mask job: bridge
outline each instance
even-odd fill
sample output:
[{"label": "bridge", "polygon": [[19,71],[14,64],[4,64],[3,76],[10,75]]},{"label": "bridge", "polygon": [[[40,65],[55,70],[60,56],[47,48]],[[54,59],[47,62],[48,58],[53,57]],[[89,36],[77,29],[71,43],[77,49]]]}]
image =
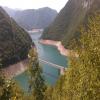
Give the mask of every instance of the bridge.
[{"label": "bridge", "polygon": [[47,61],[39,58],[39,60],[41,63],[45,63],[51,66],[60,70],[60,74],[64,74],[65,68],[64,66],[61,66]]}]

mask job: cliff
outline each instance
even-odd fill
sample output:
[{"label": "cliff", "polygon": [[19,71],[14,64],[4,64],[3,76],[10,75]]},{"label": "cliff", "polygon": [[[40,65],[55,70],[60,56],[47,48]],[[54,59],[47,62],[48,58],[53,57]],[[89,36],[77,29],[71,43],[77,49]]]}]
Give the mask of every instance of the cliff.
[{"label": "cliff", "polygon": [[69,0],[67,4],[65,6],[60,12],[56,18],[50,26],[45,29],[41,38],[44,39],[54,40],[58,41],[62,41],[62,43],[67,49],[70,44],[72,39],[75,38],[73,39],[78,39],[80,35],[80,31],[79,33],[78,29],[81,24],[86,24],[88,17],[89,16],[91,15],[98,10],[100,10],[100,0]]}]

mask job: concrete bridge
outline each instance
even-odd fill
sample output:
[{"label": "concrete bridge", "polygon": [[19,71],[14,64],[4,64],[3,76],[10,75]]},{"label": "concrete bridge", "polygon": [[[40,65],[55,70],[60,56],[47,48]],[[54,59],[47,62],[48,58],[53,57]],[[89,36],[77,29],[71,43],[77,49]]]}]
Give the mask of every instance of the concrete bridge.
[{"label": "concrete bridge", "polygon": [[64,66],[61,66],[47,61],[39,58],[39,60],[41,63],[45,63],[51,66],[60,70],[60,73],[61,75],[64,74],[65,68]]}]

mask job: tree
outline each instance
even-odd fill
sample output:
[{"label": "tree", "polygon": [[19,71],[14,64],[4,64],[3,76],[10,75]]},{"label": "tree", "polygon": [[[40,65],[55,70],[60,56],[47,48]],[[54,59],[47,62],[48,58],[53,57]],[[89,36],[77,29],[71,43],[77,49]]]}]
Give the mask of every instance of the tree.
[{"label": "tree", "polygon": [[6,78],[3,73],[1,67],[2,69],[2,65],[0,65],[0,100],[23,100],[24,93],[23,92],[20,88],[17,83],[12,80]]},{"label": "tree", "polygon": [[29,88],[30,92],[31,90],[32,95],[34,95],[34,100],[43,100],[44,98],[44,94],[46,87],[46,85],[45,85],[42,73],[42,69],[40,67],[38,59],[37,54],[35,49],[31,49],[29,53],[29,75],[30,73],[29,77],[30,75],[30,80],[29,85],[30,83]]},{"label": "tree", "polygon": [[82,29],[82,31],[81,31],[83,35],[82,36],[80,41],[82,46],[81,47],[83,48],[78,50],[79,54],[79,67],[78,65],[80,75],[80,79],[77,85],[79,89],[79,93],[78,97],[79,99],[88,100],[99,100],[100,98],[100,94],[99,90],[100,86],[100,13],[99,11],[93,15],[89,18],[87,27]]},{"label": "tree", "polygon": [[90,17],[89,16],[88,24],[80,29],[82,34],[80,41],[81,46],[76,45],[77,50],[79,57],[77,58],[71,58],[70,60],[70,64],[68,69],[65,74],[66,74],[66,78],[64,86],[65,86],[66,96],[67,100],[99,100],[100,98],[100,94],[98,88],[99,90],[100,84],[100,52],[100,13],[98,12]]},{"label": "tree", "polygon": [[[65,73],[61,78],[55,87],[52,91],[53,97],[51,97],[56,99],[51,99],[52,100],[99,100],[100,98],[100,90],[99,92],[100,84],[100,12],[98,12],[93,15],[89,17],[88,22],[88,24],[82,27],[81,26],[81,31],[80,31],[82,35],[81,36],[79,43],[74,45],[75,47],[74,49],[76,53],[77,51],[78,57],[70,57],[69,66],[65,72]],[[47,92],[50,93],[50,91]],[[50,99],[46,99],[49,100],[51,100]]]}]

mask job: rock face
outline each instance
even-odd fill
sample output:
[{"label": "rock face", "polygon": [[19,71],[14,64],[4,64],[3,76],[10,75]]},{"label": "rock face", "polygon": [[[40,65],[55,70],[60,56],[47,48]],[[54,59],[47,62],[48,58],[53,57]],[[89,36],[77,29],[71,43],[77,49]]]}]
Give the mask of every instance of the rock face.
[{"label": "rock face", "polygon": [[68,48],[68,46],[73,38],[79,38],[80,34],[81,33],[77,32],[77,30],[80,25],[80,24],[88,22],[87,21],[88,16],[90,16],[90,15],[98,10],[100,11],[100,0],[69,0],[67,4],[65,6],[60,12],[54,21],[49,27],[44,30],[44,33],[41,38],[43,39],[47,39],[51,40],[49,39],[53,40],[62,41],[62,42],[66,48],[67,46]]},{"label": "rock face", "polygon": [[1,62],[3,66],[8,66],[10,64],[16,63],[18,61],[26,58],[31,45],[32,40],[31,39],[27,32],[18,25],[16,23],[12,18],[10,18],[8,14],[0,7],[0,64]]},{"label": "rock face", "polygon": [[28,30],[32,30],[34,28],[44,28],[48,26],[55,18],[57,14],[57,11],[54,10],[50,8],[46,7],[45,8],[41,8],[36,10],[34,9],[22,10],[24,11],[19,10],[15,10],[8,8],[4,8],[8,13],[11,17],[13,17],[18,24],[22,27]]}]

